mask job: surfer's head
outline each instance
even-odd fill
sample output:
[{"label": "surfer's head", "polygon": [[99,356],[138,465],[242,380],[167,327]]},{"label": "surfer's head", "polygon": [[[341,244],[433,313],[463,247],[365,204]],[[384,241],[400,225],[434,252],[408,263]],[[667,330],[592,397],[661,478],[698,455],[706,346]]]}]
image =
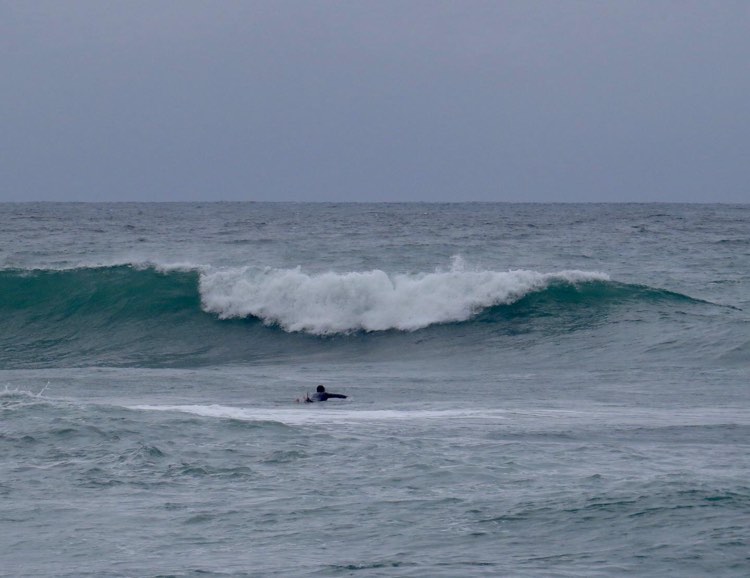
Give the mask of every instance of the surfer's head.
[{"label": "surfer's head", "polygon": [[316,389],[316,392],[321,393],[321,392],[325,392],[325,387],[322,385],[318,385]]}]

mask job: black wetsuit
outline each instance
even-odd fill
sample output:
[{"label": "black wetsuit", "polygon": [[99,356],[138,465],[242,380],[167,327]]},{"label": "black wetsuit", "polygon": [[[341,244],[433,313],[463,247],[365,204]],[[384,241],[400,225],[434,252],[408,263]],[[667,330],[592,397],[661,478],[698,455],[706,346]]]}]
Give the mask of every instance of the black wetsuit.
[{"label": "black wetsuit", "polygon": [[310,397],[305,400],[307,402],[317,402],[326,401],[331,398],[339,398],[344,399],[348,396],[341,394],[332,393],[324,392],[316,392]]}]

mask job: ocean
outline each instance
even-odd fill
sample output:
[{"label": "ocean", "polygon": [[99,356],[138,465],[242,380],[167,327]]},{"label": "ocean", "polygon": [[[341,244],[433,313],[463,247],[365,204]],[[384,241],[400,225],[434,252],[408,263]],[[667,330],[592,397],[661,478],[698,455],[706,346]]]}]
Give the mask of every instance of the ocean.
[{"label": "ocean", "polygon": [[[750,205],[588,204],[21,203],[0,205],[0,576],[18,577],[386,576],[391,577],[546,576],[749,576],[750,555]],[[309,404],[299,402],[319,384],[348,398]]]}]

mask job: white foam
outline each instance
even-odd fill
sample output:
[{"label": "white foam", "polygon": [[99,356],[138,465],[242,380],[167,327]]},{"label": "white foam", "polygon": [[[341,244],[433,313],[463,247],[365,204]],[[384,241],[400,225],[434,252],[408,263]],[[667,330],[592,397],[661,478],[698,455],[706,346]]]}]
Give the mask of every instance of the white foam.
[{"label": "white foam", "polygon": [[40,399],[44,397],[44,394],[50,386],[49,380],[40,390],[39,392],[35,392],[28,390],[22,390],[18,388],[11,389],[8,384],[5,384],[4,390],[0,390],[0,396],[8,396],[19,395],[36,398]]},{"label": "white foam", "polygon": [[478,419],[499,418],[507,412],[482,409],[410,410],[350,410],[340,402],[334,407],[328,407],[318,404],[303,404],[288,408],[243,408],[213,404],[207,405],[141,405],[129,406],[130,409],[146,411],[180,412],[205,417],[255,422],[276,422],[289,425],[377,423],[382,422],[435,420]]},{"label": "white foam", "polygon": [[531,292],[542,290],[553,282],[577,283],[610,279],[605,273],[577,271],[549,273],[521,270],[503,272],[491,271],[466,271],[461,262],[455,262],[451,270],[417,274],[389,274],[381,270],[361,272],[308,274],[300,269],[263,269],[243,268],[203,271],[200,277],[200,291],[204,309],[225,319],[255,316],[269,324],[277,324],[287,331],[304,332],[320,335],[361,331],[382,331],[392,329],[412,331],[434,324],[465,321],[483,309],[497,305],[513,303]]},{"label": "white foam", "polygon": [[301,404],[288,408],[261,407],[247,408],[211,404],[205,405],[132,405],[129,409],[145,411],[176,412],[218,419],[230,419],[252,422],[274,422],[292,426],[307,425],[379,424],[398,422],[417,423],[431,421],[458,421],[477,420],[489,422],[511,424],[517,427],[532,427],[538,430],[568,428],[578,426],[593,426],[608,429],[616,427],[688,426],[735,425],[750,425],[750,409],[729,407],[673,408],[613,407],[591,406],[585,410],[552,408],[540,409],[516,408],[512,409],[477,407],[414,409],[351,409],[345,401],[333,404]]}]

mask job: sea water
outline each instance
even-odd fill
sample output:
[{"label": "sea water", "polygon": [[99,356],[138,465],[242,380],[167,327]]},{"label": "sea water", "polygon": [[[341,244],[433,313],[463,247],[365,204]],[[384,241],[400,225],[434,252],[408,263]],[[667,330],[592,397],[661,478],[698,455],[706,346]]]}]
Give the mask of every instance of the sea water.
[{"label": "sea water", "polygon": [[[750,205],[340,204],[228,203],[146,204],[27,204],[0,204],[0,576],[748,576],[750,563]],[[319,384],[348,398],[313,404],[296,403]]]}]

